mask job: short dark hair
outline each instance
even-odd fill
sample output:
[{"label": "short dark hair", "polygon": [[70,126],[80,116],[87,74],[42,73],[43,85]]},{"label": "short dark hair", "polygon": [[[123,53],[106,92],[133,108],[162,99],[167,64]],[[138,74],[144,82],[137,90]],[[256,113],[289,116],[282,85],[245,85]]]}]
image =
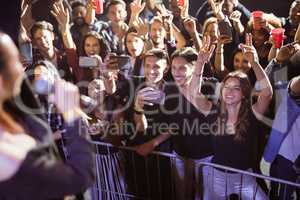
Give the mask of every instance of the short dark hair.
[{"label": "short dark hair", "polygon": [[149,57],[153,56],[158,58],[160,59],[164,59],[166,60],[168,65],[169,65],[170,61],[169,62],[169,57],[168,53],[164,50],[160,49],[154,49],[156,48],[152,49],[151,49],[146,52],[143,57],[144,62],[146,58]]},{"label": "short dark hair", "polygon": [[197,61],[198,57],[198,53],[197,52],[194,48],[190,47],[186,47],[179,49],[174,52],[171,57],[171,61],[172,60],[177,57],[181,57],[185,59],[188,63],[193,63],[191,62]]},{"label": "short dark hair", "polygon": [[126,3],[122,0],[110,0],[107,5],[107,7],[106,5],[107,11],[111,6],[121,4],[126,10]]},{"label": "short dark hair", "polygon": [[72,10],[75,9],[75,8],[80,6],[85,7],[85,3],[84,5],[81,1],[74,1],[71,5]]},{"label": "short dark hair", "polygon": [[55,31],[54,30],[53,25],[51,23],[44,21],[38,21],[36,22],[35,22],[31,29],[31,37],[35,36],[34,35],[37,31],[37,30],[41,29],[43,30],[47,30],[51,32]]}]

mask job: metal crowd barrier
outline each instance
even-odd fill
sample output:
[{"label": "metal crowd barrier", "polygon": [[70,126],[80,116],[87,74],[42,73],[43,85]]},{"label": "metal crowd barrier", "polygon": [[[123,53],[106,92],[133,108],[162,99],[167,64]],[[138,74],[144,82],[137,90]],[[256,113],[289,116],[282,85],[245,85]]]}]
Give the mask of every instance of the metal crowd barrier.
[{"label": "metal crowd barrier", "polygon": [[[91,189],[93,200],[121,200],[150,199],[161,200],[178,199],[175,183],[174,171],[174,167],[173,163],[178,159],[174,154],[158,152],[153,152],[146,157],[138,156],[132,147],[121,146],[117,147],[107,143],[99,142],[92,142],[96,150],[96,181],[94,185]],[[300,187],[300,183],[295,183],[263,175],[247,171],[240,170],[211,163],[207,162],[199,162],[196,167],[199,171],[205,168],[210,172],[210,176],[205,175],[203,179],[207,176],[212,180],[204,183],[204,187],[212,185],[210,193],[215,191],[214,188],[215,181],[219,175],[215,172],[221,172],[225,176],[225,199],[254,199],[259,200],[264,198],[258,196],[259,186],[255,180],[259,179],[270,182],[276,183],[285,190],[291,187],[299,191]],[[243,186],[244,180],[248,180],[250,176],[254,180],[253,189],[254,192],[251,198],[242,197],[244,190]],[[232,193],[226,189],[234,173],[235,177],[238,173],[240,182],[240,188],[238,192]],[[276,198],[269,192],[269,188],[266,194],[266,199],[276,200]],[[210,196],[209,200],[220,200],[220,197],[211,198]],[[291,199],[289,198],[284,196],[284,199]]]}]

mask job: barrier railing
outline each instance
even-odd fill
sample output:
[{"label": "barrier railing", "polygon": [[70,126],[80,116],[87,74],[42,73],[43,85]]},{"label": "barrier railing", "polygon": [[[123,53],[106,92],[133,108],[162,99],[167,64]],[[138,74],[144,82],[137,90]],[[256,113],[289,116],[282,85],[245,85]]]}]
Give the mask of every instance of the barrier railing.
[{"label": "barrier railing", "polygon": [[[188,181],[179,192],[178,185],[178,170],[176,173],[176,162],[180,159],[173,154],[158,152],[153,152],[145,158],[135,153],[135,148],[123,146],[116,147],[110,144],[101,142],[93,142],[96,150],[96,182],[92,188],[92,192],[93,200],[136,199],[153,199],[157,200],[164,199],[206,199],[210,200],[231,199],[276,199],[275,195],[270,193],[269,190],[263,191],[256,180],[260,179],[264,181],[268,181],[280,185],[280,199],[291,199],[289,195],[291,190],[300,190],[300,184],[255,173],[249,171],[245,171],[207,162],[199,162],[191,164],[187,161],[183,161],[186,170],[190,170],[191,167],[200,174],[202,174],[200,184],[196,181],[194,191],[189,192],[183,197],[179,194],[183,192],[186,188],[191,189],[189,184],[195,184]],[[195,193],[197,189],[202,189],[201,196],[188,196]]]}]

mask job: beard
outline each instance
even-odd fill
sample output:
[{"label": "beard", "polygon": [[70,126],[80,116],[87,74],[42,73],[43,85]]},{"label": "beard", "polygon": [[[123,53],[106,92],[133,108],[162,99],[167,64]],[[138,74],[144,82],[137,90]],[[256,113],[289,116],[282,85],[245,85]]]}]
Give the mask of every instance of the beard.
[{"label": "beard", "polygon": [[78,26],[83,26],[81,25],[85,24],[85,21],[83,17],[78,17],[74,19],[74,23]]}]

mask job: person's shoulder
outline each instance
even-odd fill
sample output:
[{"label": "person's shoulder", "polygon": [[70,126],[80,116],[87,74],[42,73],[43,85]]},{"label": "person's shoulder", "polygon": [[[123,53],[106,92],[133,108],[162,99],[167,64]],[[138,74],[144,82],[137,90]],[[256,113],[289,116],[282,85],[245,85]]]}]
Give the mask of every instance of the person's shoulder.
[{"label": "person's shoulder", "polygon": [[36,144],[35,140],[31,137],[25,134],[20,133],[16,134],[12,134],[2,130],[0,130],[0,164],[1,162],[0,169],[0,181],[5,181],[9,179],[15,175],[19,169],[25,159],[27,155],[36,145]]}]

